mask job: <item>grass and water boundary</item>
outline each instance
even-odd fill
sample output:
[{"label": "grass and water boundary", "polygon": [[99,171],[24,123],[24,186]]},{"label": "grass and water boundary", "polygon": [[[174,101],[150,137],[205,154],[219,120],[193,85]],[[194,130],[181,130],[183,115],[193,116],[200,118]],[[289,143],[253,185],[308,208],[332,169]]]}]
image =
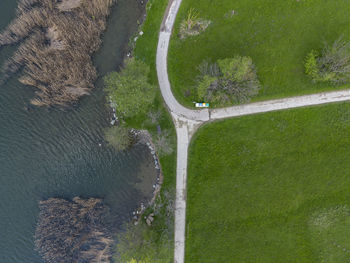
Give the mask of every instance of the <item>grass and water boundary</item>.
[{"label": "grass and water boundary", "polygon": [[[118,236],[119,241],[117,253],[114,258],[116,262],[149,263],[147,262],[158,263],[173,262],[173,250],[174,246],[173,239],[173,217],[175,192],[176,158],[176,132],[170,115],[165,106],[159,89],[157,88],[154,100],[149,110],[156,113],[160,116],[157,122],[152,122],[147,114],[141,114],[125,119],[126,126],[130,128],[149,130],[153,140],[157,140],[158,133],[160,128],[162,132],[166,132],[168,137],[172,138],[170,141],[173,152],[159,158],[164,178],[160,194],[156,200],[154,205],[146,209],[145,213],[137,225],[131,223],[126,226],[126,231]],[[149,77],[149,83],[154,86],[158,87],[158,82],[156,70],[156,54],[159,31],[163,16],[168,3],[168,0],[149,0],[146,9],[147,15],[146,19],[139,30],[143,32],[143,35],[137,34],[137,43],[133,43],[134,36],[130,42],[134,46],[133,55],[136,59],[145,63],[150,68]],[[154,220],[151,226],[147,226],[145,218],[150,214],[154,215]]]}]

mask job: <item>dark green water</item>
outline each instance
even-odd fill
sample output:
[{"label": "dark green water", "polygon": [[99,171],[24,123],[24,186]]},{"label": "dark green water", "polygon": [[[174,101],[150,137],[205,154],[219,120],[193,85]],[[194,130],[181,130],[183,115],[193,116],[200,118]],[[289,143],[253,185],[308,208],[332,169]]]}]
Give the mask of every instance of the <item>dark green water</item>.
[{"label": "dark green water", "polygon": [[[38,201],[50,197],[58,197],[71,198],[75,196],[93,197],[104,197],[111,208],[113,220],[119,225],[130,219],[131,212],[144,200],[150,197],[152,180],[141,181],[141,178],[154,178],[156,174],[151,155],[144,146],[136,146],[125,152],[117,152],[104,144],[100,148],[98,144],[103,141],[103,129],[109,125],[108,110],[101,87],[101,81],[97,82],[97,87],[91,95],[82,99],[78,108],[69,111],[51,110],[41,108],[28,112],[25,107],[33,96],[34,89],[21,85],[14,75],[7,83],[0,87],[0,263],[37,263],[42,262],[39,256],[34,250],[33,236],[38,212]],[[99,70],[100,75],[119,68],[130,34],[136,30],[137,22],[142,10],[135,0],[119,0],[109,19],[109,25],[103,39],[104,43],[101,49],[94,58],[95,64]],[[0,31],[14,18],[16,0],[0,0]],[[0,65],[10,56],[16,47],[0,48]]]}]

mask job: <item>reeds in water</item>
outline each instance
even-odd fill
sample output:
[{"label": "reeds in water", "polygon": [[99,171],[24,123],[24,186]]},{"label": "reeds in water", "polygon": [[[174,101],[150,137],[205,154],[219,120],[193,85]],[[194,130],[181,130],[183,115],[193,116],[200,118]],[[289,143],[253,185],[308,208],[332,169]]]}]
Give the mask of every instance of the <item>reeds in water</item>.
[{"label": "reeds in water", "polygon": [[111,254],[111,246],[114,241],[110,236],[108,228],[104,218],[107,213],[106,208],[101,199],[95,198],[83,199],[75,196],[72,201],[56,198],[51,198],[39,203],[40,212],[37,226],[35,234],[35,246],[46,263],[88,262],[105,263],[110,262]]},{"label": "reeds in water", "polygon": [[4,64],[2,71],[6,80],[14,72],[23,71],[19,80],[24,84],[33,86],[37,88],[36,97],[31,100],[32,104],[40,106],[65,105],[78,100],[82,96],[88,93],[94,86],[97,75],[96,70],[92,64],[91,57],[101,44],[100,35],[105,29],[107,16],[115,0],[19,0],[16,19],[0,34],[0,46],[16,44],[23,41],[11,59]]}]

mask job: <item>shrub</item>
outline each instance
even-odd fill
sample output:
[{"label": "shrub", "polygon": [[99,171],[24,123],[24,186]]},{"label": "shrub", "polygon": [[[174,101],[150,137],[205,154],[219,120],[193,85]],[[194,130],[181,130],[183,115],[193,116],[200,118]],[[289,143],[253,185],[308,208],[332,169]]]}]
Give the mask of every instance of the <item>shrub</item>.
[{"label": "shrub", "polygon": [[319,72],[317,64],[317,60],[318,54],[315,50],[312,50],[307,56],[305,60],[305,73],[313,78],[317,78]]},{"label": "shrub", "polygon": [[173,152],[173,148],[171,138],[169,135],[169,132],[165,130],[160,134],[158,134],[156,139],[154,142],[157,152],[160,157],[164,156],[169,155]]},{"label": "shrub", "polygon": [[199,100],[205,100],[219,104],[236,103],[240,103],[249,101],[251,97],[257,94],[260,86],[252,59],[249,57],[234,56],[236,57],[219,60],[215,63],[210,65],[206,62],[202,63],[199,68],[201,73],[197,87],[197,95]]},{"label": "shrub", "polygon": [[192,8],[188,11],[187,17],[181,22],[180,27],[180,38],[185,38],[189,36],[193,36],[198,35],[208,27],[211,22],[208,20],[206,20],[199,18],[199,13],[197,12]]},{"label": "shrub", "polygon": [[105,137],[106,141],[116,149],[119,150],[124,150],[128,148],[131,145],[132,141],[132,137],[128,129],[124,126],[119,125],[121,126],[112,126],[112,127],[105,130]]},{"label": "shrub", "polygon": [[337,40],[331,45],[326,44],[320,55],[315,51],[311,51],[307,56],[305,62],[305,73],[311,77],[315,82],[330,82],[334,84],[342,84],[346,83],[350,81],[350,42],[345,42],[342,37]]},{"label": "shrub", "polygon": [[145,263],[169,263],[173,262],[173,231],[174,221],[173,223],[175,200],[175,194],[172,190],[171,192],[163,191],[161,195],[159,195],[155,204],[150,212],[154,213],[155,217],[154,221],[151,226],[147,226],[142,218],[137,224],[129,223],[125,226],[125,231],[121,232],[117,235],[118,242],[116,249],[117,254],[114,257],[114,261],[122,263],[130,262]]},{"label": "shrub", "polygon": [[125,68],[120,72],[113,72],[107,75],[104,79],[107,93],[111,99],[117,106],[116,110],[120,116],[128,117],[132,117],[139,114],[145,114],[155,97],[155,87],[148,82],[148,76],[150,69],[148,65],[141,61],[132,58],[125,61]]},{"label": "shrub", "polygon": [[160,120],[162,116],[162,112],[159,110],[155,110],[157,111],[151,111],[148,113],[148,117],[151,123],[153,124],[157,124]]}]

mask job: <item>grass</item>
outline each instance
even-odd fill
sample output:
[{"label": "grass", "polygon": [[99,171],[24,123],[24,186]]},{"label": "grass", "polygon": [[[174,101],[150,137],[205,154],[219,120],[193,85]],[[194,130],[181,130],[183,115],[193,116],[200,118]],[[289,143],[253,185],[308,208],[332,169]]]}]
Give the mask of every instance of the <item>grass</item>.
[{"label": "grass", "polygon": [[[196,83],[195,78],[199,74],[197,67],[204,59],[214,61],[236,55],[251,56],[257,68],[258,76],[263,86],[258,96],[253,99],[256,101],[312,93],[336,89],[345,88],[345,86],[337,87],[327,84],[315,84],[304,73],[304,60],[306,56],[312,49],[321,50],[324,42],[331,43],[343,35],[345,40],[350,40],[349,14],[350,6],[345,0],[283,0],[223,0],[219,1],[203,0],[184,0],[181,6],[176,20],[174,33],[171,40],[168,60],[169,64],[169,76],[174,94],[181,103],[187,106],[193,106],[193,99]],[[213,21],[208,28],[198,36],[190,37],[184,40],[179,38],[180,23],[184,19],[191,8],[198,12],[200,18]],[[235,9],[235,14],[231,17],[226,14]],[[186,98],[187,91],[192,93]]]},{"label": "grass", "polygon": [[248,116],[209,124],[201,128],[195,136],[190,147],[187,203],[187,225],[186,262],[191,263],[222,262],[257,263],[320,262],[341,263],[350,262],[350,177],[350,103],[335,104]]}]

